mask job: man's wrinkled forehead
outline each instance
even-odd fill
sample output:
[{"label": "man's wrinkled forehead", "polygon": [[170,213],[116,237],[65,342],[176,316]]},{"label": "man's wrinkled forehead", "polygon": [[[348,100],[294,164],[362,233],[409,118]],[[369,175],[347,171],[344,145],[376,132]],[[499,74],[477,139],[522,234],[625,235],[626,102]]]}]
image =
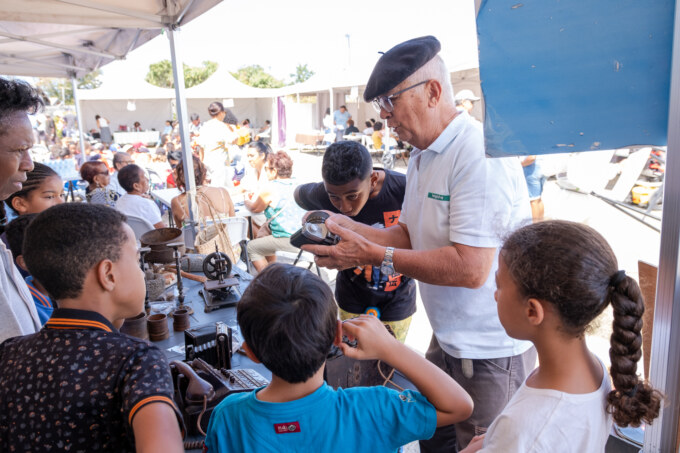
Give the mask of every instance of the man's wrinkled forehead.
[{"label": "man's wrinkled forehead", "polygon": [[393,90],[434,57],[441,49],[440,43],[434,36],[426,36],[406,41],[397,45],[382,55],[374,68],[364,91],[364,101],[369,102],[379,96],[384,95]]}]

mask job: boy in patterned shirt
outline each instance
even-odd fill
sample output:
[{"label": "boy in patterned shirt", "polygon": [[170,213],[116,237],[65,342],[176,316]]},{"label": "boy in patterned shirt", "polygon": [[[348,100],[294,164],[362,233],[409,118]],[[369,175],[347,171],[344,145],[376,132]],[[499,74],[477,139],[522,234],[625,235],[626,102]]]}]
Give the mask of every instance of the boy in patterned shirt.
[{"label": "boy in patterned shirt", "polygon": [[0,451],[70,451],[125,452],[144,451],[183,452],[180,430],[181,418],[172,400],[172,383],[166,358],[158,348],[144,341],[121,334],[117,330],[126,318],[142,312],[145,289],[143,274],[139,267],[135,237],[124,216],[111,208],[100,205],[74,203],[55,206],[39,214],[27,227],[23,258],[31,273],[57,302],[59,307],[40,331],[27,336],[11,338],[0,344]]}]

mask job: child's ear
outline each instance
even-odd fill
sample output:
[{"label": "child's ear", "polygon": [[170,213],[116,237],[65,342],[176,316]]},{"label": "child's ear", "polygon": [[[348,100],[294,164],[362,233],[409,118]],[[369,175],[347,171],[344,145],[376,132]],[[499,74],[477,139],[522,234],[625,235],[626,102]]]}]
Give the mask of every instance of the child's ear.
[{"label": "child's ear", "polygon": [[244,341],[241,346],[247,357],[251,360],[256,363],[261,363],[260,361],[255,355],[247,343]]},{"label": "child's ear", "polygon": [[525,309],[528,321],[533,326],[539,326],[543,321],[545,317],[545,310],[542,302],[535,298],[529,298]]},{"label": "child's ear", "polygon": [[23,215],[27,213],[28,209],[28,204],[26,200],[20,196],[17,196],[12,199],[11,203],[12,207],[19,215]]},{"label": "child's ear", "polygon": [[28,270],[24,260],[23,255],[18,255],[15,259],[16,264],[22,269],[28,272]]},{"label": "child's ear", "polygon": [[339,347],[341,345],[343,333],[342,332],[342,322],[341,320],[337,320],[336,331],[333,344]]},{"label": "child's ear", "polygon": [[115,288],[116,282],[115,276],[113,270],[114,265],[112,261],[105,259],[96,264],[93,270],[94,270],[97,280],[102,289],[106,291],[111,291]]},{"label": "child's ear", "polygon": [[370,183],[371,189],[375,188],[379,178],[379,175],[377,171],[373,171],[370,178]]}]

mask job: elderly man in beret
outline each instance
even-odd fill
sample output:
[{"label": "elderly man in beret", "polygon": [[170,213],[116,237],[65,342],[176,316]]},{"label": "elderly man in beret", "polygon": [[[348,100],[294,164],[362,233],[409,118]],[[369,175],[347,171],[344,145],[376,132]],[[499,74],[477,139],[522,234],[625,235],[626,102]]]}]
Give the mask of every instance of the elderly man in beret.
[{"label": "elderly man in beret", "polygon": [[529,342],[515,340],[507,335],[499,321],[494,297],[498,250],[504,235],[531,217],[523,175],[518,159],[490,159],[485,156],[482,131],[466,112],[457,110],[449,73],[439,53],[441,44],[435,37],[429,36],[403,42],[384,54],[373,69],[363,99],[372,103],[400,138],[414,146],[407,173],[406,195],[398,224],[384,229],[372,228],[335,213],[325,224],[343,239],[335,246],[303,246],[317,256],[317,264],[338,269],[370,264],[380,266],[383,274],[402,273],[418,280],[422,300],[434,333],[426,356],[457,380],[473,398],[475,406],[472,416],[463,423],[438,429],[433,438],[421,443],[421,452],[454,451],[467,445],[474,435],[483,433],[503,408],[535,365],[535,350]]}]

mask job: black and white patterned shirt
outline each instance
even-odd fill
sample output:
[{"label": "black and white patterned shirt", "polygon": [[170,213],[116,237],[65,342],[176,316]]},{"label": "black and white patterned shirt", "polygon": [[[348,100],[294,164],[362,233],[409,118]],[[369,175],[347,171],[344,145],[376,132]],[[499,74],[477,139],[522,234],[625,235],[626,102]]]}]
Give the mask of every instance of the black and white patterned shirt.
[{"label": "black and white patterned shirt", "polygon": [[56,309],[42,330],[34,334],[9,339],[0,345],[0,452],[70,451],[127,452],[135,452],[132,420],[141,407],[152,402],[163,402],[172,406],[176,413],[181,427],[181,418],[172,400],[173,388],[169,367],[164,355],[157,347],[146,342],[120,333],[100,313],[71,309]]}]

